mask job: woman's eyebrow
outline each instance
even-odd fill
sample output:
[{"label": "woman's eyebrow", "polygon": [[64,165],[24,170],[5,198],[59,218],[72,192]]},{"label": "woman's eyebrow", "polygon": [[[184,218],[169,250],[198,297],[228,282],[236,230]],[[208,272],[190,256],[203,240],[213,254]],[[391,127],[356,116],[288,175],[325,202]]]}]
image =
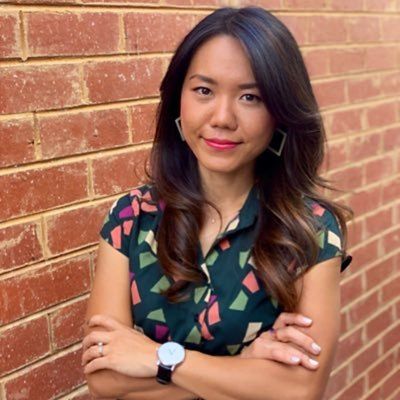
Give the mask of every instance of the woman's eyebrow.
[{"label": "woman's eyebrow", "polygon": [[[201,74],[194,74],[189,77],[189,81],[190,80],[194,78],[197,78],[207,83],[215,85],[218,85],[217,81],[209,77],[205,76]],[[251,83],[238,84],[238,88],[243,89],[247,89],[258,88],[258,84],[255,82],[251,82]]]}]

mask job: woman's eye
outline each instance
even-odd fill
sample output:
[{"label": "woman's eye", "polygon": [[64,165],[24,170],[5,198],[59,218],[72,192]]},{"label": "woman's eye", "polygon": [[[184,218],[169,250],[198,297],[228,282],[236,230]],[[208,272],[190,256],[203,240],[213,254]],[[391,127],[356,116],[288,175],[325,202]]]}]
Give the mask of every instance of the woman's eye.
[{"label": "woman's eye", "polygon": [[194,89],[194,91],[200,94],[205,96],[209,95],[211,91],[209,91],[211,90],[205,87],[198,87]]},{"label": "woman's eye", "polygon": [[242,96],[245,97],[247,101],[252,102],[257,102],[261,101],[261,98],[260,97],[253,94],[246,94]]}]

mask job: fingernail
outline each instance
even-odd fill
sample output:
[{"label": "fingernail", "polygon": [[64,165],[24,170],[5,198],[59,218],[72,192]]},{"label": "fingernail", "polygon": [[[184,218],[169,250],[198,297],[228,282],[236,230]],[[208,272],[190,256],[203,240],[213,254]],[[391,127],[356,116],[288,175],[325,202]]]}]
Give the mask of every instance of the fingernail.
[{"label": "fingernail", "polygon": [[321,347],[315,343],[312,343],[311,347],[316,351],[319,353],[321,351]]},{"label": "fingernail", "polygon": [[300,358],[296,356],[292,356],[291,359],[291,360],[293,363],[297,363],[300,362]]},{"label": "fingernail", "polygon": [[318,361],[315,360],[310,358],[309,360],[310,364],[314,366],[318,366],[319,365]]},{"label": "fingernail", "polygon": [[303,317],[303,321],[308,324],[311,324],[312,323],[312,319],[305,317]]}]

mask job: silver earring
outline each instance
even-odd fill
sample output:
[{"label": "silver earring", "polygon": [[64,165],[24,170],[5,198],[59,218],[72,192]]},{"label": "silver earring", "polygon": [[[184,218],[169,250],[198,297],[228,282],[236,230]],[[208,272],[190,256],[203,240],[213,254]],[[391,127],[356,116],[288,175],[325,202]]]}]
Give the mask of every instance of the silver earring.
[{"label": "silver earring", "polygon": [[[271,140],[270,144],[267,148],[272,152],[278,156],[281,156],[282,151],[287,137],[287,133],[282,130],[278,128],[276,128],[274,132],[274,134]],[[281,135],[279,140],[276,136],[276,132],[277,132]],[[271,146],[271,145],[274,141],[273,146]]]},{"label": "silver earring", "polygon": [[180,134],[182,142],[183,141],[185,141],[185,138],[183,134],[181,125],[180,124],[181,117],[179,117],[175,119],[175,123]]}]

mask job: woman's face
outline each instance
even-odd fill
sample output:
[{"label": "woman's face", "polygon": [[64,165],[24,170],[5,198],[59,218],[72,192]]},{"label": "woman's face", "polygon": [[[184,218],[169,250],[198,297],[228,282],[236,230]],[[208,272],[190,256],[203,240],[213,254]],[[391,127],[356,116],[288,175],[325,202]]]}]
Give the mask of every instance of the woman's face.
[{"label": "woman's face", "polygon": [[231,36],[224,35],[214,37],[203,44],[197,51],[192,59],[183,84],[181,99],[181,124],[186,141],[197,158],[201,175],[208,172],[219,173],[229,173],[248,172],[253,173],[254,164],[256,159],[267,147],[271,139],[274,127],[274,121],[261,99],[250,64],[246,54],[239,41]]}]

